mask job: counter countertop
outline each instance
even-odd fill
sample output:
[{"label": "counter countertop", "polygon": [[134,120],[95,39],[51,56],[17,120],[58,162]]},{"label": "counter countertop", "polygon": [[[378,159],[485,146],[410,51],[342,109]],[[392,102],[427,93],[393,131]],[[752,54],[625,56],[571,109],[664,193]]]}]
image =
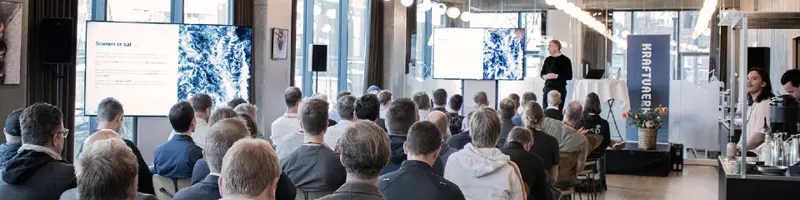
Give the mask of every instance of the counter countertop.
[{"label": "counter countertop", "polygon": [[730,179],[740,179],[763,180],[788,181],[800,182],[800,176],[790,176],[786,175],[782,176],[762,175],[758,174],[751,174],[741,175],[740,171],[736,165],[736,161],[728,158],[721,157],[717,159],[720,163],[720,168],[725,172],[725,178]]}]

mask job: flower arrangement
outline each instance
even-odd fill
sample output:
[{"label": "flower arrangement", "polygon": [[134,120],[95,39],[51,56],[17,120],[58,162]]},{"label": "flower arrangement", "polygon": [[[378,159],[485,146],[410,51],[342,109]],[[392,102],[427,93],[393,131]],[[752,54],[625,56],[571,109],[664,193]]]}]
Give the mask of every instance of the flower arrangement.
[{"label": "flower arrangement", "polygon": [[668,111],[667,107],[659,106],[649,110],[643,110],[624,112],[622,115],[623,118],[626,119],[630,118],[630,124],[635,126],[639,128],[647,128],[658,129],[662,127],[662,123],[661,118],[667,115]]}]

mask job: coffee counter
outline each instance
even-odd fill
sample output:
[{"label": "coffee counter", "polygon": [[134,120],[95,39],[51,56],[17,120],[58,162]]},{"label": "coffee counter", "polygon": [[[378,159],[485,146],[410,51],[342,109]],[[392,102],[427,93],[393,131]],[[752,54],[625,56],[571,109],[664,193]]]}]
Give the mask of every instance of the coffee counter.
[{"label": "coffee counter", "polygon": [[776,176],[756,174],[750,174],[742,175],[735,161],[725,158],[718,158],[719,190],[719,200],[727,199],[731,200],[746,199],[795,199],[793,197],[798,195],[797,189],[800,188],[800,176],[791,176],[787,175],[781,176]]}]

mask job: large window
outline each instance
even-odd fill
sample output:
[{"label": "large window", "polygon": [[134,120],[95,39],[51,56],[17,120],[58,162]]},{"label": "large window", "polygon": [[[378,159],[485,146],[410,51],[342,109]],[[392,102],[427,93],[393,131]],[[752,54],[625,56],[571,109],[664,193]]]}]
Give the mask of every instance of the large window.
[{"label": "large window", "polygon": [[228,4],[229,0],[192,0],[190,1],[184,1],[184,23],[201,24],[229,24],[229,6]]},{"label": "large window", "polygon": [[325,0],[315,0],[315,4],[313,8],[313,18],[314,20],[312,28],[313,32],[313,44],[327,45],[327,70],[324,72],[316,72],[312,81],[313,93],[318,93],[327,94],[330,102],[334,102],[336,95],[339,91],[338,88],[339,70],[339,42],[338,38],[340,30],[338,17],[339,1]]},{"label": "large window", "polygon": [[369,13],[368,12],[369,0],[350,0],[348,16],[348,46],[347,69],[347,90],[356,95],[361,95],[365,90],[365,75],[367,56],[367,35],[369,27],[368,20]]},{"label": "large window", "polygon": [[170,1],[166,0],[137,0],[133,1],[129,0],[107,0],[107,16],[106,20],[111,21],[145,22],[170,22],[171,6]]}]

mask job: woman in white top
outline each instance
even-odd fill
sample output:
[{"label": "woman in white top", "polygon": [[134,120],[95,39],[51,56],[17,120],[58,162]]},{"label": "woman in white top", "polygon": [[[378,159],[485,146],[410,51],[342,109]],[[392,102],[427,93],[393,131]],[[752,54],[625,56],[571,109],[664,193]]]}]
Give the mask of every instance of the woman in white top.
[{"label": "woman in white top", "polygon": [[[760,68],[751,68],[748,72],[747,90],[748,94],[747,98],[748,106],[747,112],[748,112],[746,121],[747,125],[747,150],[760,154],[759,148],[764,141],[765,136],[763,127],[765,123],[769,123],[770,117],[770,104],[774,96],[769,76],[767,72]],[[739,145],[741,147],[741,139]]]}]

